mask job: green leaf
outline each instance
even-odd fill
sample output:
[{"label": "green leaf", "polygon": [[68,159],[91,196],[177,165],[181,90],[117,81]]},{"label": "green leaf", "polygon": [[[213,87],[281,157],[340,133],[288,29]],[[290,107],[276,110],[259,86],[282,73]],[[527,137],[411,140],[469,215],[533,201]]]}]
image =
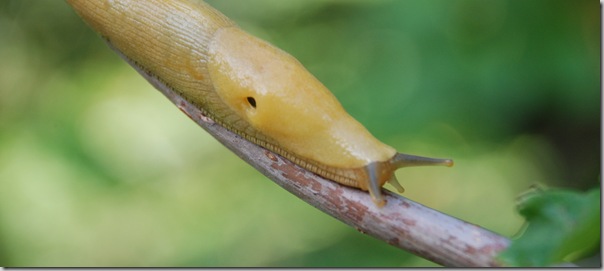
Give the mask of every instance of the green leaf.
[{"label": "green leaf", "polygon": [[566,261],[577,260],[600,245],[600,191],[599,187],[584,193],[567,190],[557,189],[533,192],[526,195],[519,204],[518,211],[527,221],[522,235],[513,241],[509,248],[499,255],[499,259],[505,264],[512,266],[547,266]]}]

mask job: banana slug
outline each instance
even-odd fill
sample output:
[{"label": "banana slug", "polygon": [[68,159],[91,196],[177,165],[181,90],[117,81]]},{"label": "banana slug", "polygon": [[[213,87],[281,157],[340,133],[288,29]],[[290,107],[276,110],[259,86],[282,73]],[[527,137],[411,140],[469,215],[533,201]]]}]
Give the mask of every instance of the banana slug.
[{"label": "banana slug", "polygon": [[296,164],[314,173],[344,185],[368,191],[375,204],[380,207],[386,204],[380,189],[387,181],[400,192],[405,191],[394,175],[395,170],[402,167],[425,165],[438,165],[453,166],[453,160],[429,158],[403,154],[378,140],[361,124],[349,115],[331,92],[302,66],[297,59],[272,45],[245,32],[226,16],[202,1],[182,0],[66,0],[80,16],[113,47],[140,68],[153,76],[198,107],[205,115],[224,127],[250,141],[282,156]]}]

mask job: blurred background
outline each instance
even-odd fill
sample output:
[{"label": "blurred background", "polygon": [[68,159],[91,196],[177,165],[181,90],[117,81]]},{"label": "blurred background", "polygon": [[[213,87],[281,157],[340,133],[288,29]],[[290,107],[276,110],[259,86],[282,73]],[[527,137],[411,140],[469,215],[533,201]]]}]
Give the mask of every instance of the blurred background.
[{"label": "blurred background", "polygon": [[[63,1],[4,0],[0,2],[0,237],[0,266],[187,266],[374,267],[433,266],[437,265],[364,235],[299,200],[244,163],[184,115],[115,54]],[[214,0],[208,2],[236,21],[241,27],[294,55],[337,96],[347,110],[378,138],[402,152],[426,156],[454,158],[454,168],[409,168],[396,172],[406,190],[404,196],[428,206],[512,238],[524,223],[515,210],[515,197],[533,184],[582,190],[600,185],[600,9],[598,1],[536,0],[519,1],[445,0],[253,0]]]}]

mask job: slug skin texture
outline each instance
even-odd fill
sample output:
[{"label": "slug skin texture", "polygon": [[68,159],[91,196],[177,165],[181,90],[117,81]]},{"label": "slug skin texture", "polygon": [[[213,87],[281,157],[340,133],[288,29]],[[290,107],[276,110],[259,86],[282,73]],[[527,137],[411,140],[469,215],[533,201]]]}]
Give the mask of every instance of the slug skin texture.
[{"label": "slug skin texture", "polygon": [[293,57],[280,49],[245,32],[223,14],[201,1],[171,0],[66,0],[78,14],[113,47],[124,55],[133,63],[194,104],[216,122],[252,142],[281,155],[304,168],[319,175],[345,185],[368,191],[378,206],[382,206],[385,202],[379,189],[388,181],[402,193],[402,188],[394,176],[394,171],[402,166],[437,164],[451,166],[453,161],[398,154],[395,149],[379,141],[362,125],[348,114],[332,93]]}]

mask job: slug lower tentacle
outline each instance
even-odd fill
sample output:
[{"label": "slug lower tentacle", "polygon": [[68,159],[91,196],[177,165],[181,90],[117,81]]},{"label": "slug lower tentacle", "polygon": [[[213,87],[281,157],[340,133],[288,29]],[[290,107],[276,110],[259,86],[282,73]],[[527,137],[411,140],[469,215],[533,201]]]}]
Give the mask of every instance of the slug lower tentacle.
[{"label": "slug lower tentacle", "polygon": [[387,181],[402,193],[403,189],[394,176],[394,171],[400,167],[424,165],[452,165],[452,160],[425,158],[397,153],[395,149],[379,141],[362,125],[347,113],[332,93],[312,75],[292,56],[268,43],[245,32],[227,17],[204,2],[188,0],[152,0],[144,1],[122,0],[66,0],[81,17],[116,49],[141,70],[163,83],[187,99],[214,121],[250,141],[285,157],[303,168],[339,183],[369,191],[374,202],[380,207],[385,203],[380,190]]}]

